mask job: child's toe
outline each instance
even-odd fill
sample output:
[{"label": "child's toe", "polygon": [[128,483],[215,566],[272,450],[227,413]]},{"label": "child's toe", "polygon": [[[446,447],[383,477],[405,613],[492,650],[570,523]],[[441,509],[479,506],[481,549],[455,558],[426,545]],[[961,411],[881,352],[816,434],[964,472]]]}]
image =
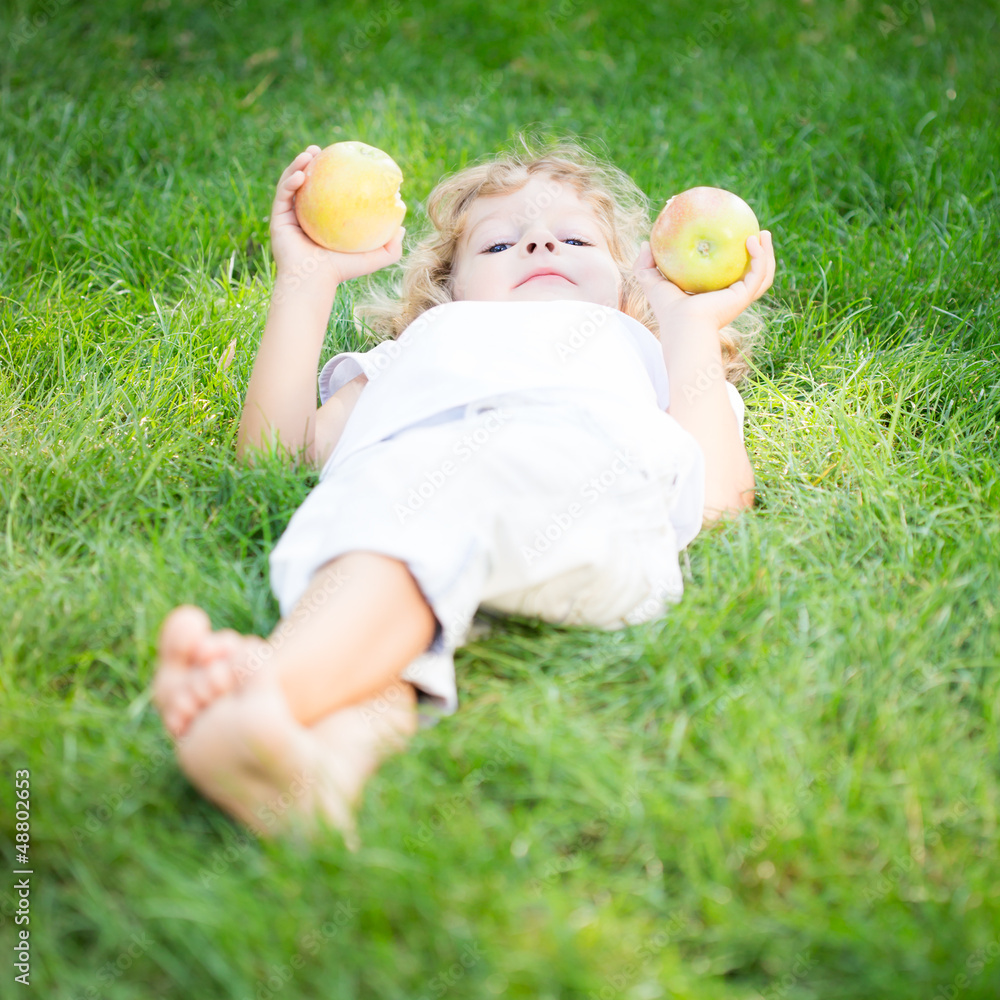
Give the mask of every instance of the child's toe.
[{"label": "child's toe", "polygon": [[216,631],[209,630],[202,634],[192,648],[195,661],[202,666],[208,666],[215,661],[233,657],[238,651],[244,640],[241,634],[231,629],[223,629]]},{"label": "child's toe", "polygon": [[216,661],[206,669],[206,679],[213,694],[219,696],[232,690],[236,685],[236,679],[234,669],[228,661]]},{"label": "child's toe", "polygon": [[161,665],[191,667],[194,651],[205,635],[211,632],[210,620],[202,609],[189,605],[182,605],[171,611],[161,626],[159,638],[159,654]]},{"label": "child's toe", "polygon": [[178,691],[168,709],[168,715],[177,723],[186,726],[202,707],[196,695],[191,689],[189,684],[182,689]]},{"label": "child's toe", "polygon": [[208,669],[203,668],[191,672],[187,689],[188,694],[197,708],[203,707],[215,698],[216,694],[214,687],[209,675]]}]

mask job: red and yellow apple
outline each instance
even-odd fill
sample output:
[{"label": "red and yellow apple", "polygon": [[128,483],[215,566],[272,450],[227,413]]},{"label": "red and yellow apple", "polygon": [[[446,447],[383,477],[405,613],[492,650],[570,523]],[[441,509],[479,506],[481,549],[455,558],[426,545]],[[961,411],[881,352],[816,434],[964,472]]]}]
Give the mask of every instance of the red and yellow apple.
[{"label": "red and yellow apple", "polygon": [[379,149],[358,141],[344,141],[325,147],[305,168],[305,179],[295,195],[294,206],[301,229],[316,243],[328,249],[343,252],[365,252],[383,246],[395,236],[406,212],[406,204],[400,199],[399,189],[403,179],[401,170],[389,155]]},{"label": "red and yellow apple", "polygon": [[720,188],[702,186],[689,189],[669,199],[655,221],[650,234],[650,248],[657,267],[664,276],[686,292],[696,293],[722,289],[743,278],[750,267],[751,259],[746,247],[747,238],[760,232],[758,221],[751,207],[735,194]]}]

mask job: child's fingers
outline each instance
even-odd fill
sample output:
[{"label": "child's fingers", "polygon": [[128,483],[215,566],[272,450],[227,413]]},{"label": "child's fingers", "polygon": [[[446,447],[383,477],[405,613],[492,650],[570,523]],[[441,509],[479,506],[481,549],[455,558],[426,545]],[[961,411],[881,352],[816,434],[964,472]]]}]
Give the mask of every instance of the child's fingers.
[{"label": "child's fingers", "polygon": [[655,283],[658,280],[665,280],[657,268],[648,242],[643,242],[638,255],[633,264],[632,271],[634,277],[644,286],[651,282]]},{"label": "child's fingers", "polygon": [[304,169],[321,149],[317,145],[312,145],[298,154],[282,173],[277,184],[274,202],[275,209],[281,206],[280,210],[286,210],[291,204],[293,193],[303,184],[305,177]]},{"label": "child's fingers", "polygon": [[279,180],[279,185],[283,183],[288,176],[303,168],[320,152],[320,148],[315,145],[311,145],[297,155],[288,165],[283,172]]},{"label": "child's fingers", "polygon": [[638,255],[633,265],[633,270],[646,269],[655,266],[649,243],[643,242]]},{"label": "child's fingers", "polygon": [[763,295],[770,286],[774,274],[773,261],[773,253],[770,246],[770,234],[765,231],[758,237],[748,237],[746,245],[751,258],[751,266],[749,271],[740,282],[735,283],[736,290],[744,290],[750,296],[749,301],[753,301]]},{"label": "child's fingers", "polygon": [[[658,302],[667,302],[687,298],[686,293],[662,274],[655,262],[648,242],[644,242],[633,266],[633,275],[649,299],[653,295]],[[651,304],[655,304],[651,298]]]},{"label": "child's fingers", "polygon": [[405,227],[399,227],[395,235],[386,244],[371,251],[351,255],[364,266],[372,265],[375,270],[396,262],[401,258],[403,238],[405,234]]},{"label": "child's fingers", "polygon": [[304,181],[305,175],[303,171],[299,170],[291,174],[280,183],[275,193],[270,215],[272,229],[276,222],[281,223],[290,222],[294,217],[294,197]]},{"label": "child's fingers", "polygon": [[760,280],[754,295],[754,300],[760,297],[772,286],[775,270],[775,263],[770,232],[765,230],[761,232],[757,242],[759,255],[755,264],[759,260],[760,274]]},{"label": "child's fingers", "polygon": [[291,199],[292,195],[301,187],[305,179],[305,171],[301,167],[284,175],[277,188],[276,196]]},{"label": "child's fingers", "polygon": [[395,235],[388,243],[374,252],[381,257],[376,266],[376,270],[399,262],[402,256],[402,246],[405,229],[401,226]]},{"label": "child's fingers", "polygon": [[643,242],[638,255],[633,265],[633,274],[641,283],[666,284],[676,288],[662,273],[656,263],[648,242]]},{"label": "child's fingers", "polygon": [[394,262],[398,261],[402,256],[402,252],[403,240],[406,232],[405,227],[401,226],[396,234],[390,243],[386,244],[385,248]]},{"label": "child's fingers", "polygon": [[765,249],[767,260],[767,270],[765,290],[769,289],[773,283],[776,270],[776,261],[773,250],[773,240],[771,232],[766,230],[761,232],[762,244]]},{"label": "child's fingers", "polygon": [[401,258],[403,238],[405,234],[405,227],[399,227],[395,236],[388,242],[382,246],[371,251],[347,254],[343,255],[344,264],[347,269],[342,275],[343,280],[372,273],[398,262]]}]

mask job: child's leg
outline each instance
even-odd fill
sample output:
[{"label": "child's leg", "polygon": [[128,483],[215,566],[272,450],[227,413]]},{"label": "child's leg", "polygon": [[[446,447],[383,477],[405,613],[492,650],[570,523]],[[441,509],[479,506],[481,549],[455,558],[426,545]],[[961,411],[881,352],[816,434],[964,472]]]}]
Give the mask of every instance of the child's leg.
[{"label": "child's leg", "polygon": [[404,563],[376,553],[356,552],[339,557],[320,570],[300,603],[267,640],[228,631],[212,632],[205,613],[193,608],[176,608],[163,625],[154,696],[168,729],[179,738],[178,759],[193,783],[221,806],[262,833],[276,832],[305,817],[322,815],[346,832],[350,829],[350,811],[367,779],[387,752],[400,749],[416,727],[415,694],[411,685],[397,679],[402,670],[428,647],[434,634],[436,619]]},{"label": "child's leg", "polygon": [[[242,636],[229,630],[210,632],[188,623],[178,608],[163,625],[160,668],[154,686],[157,703],[169,731],[180,737],[198,712],[232,687],[252,682],[257,675],[276,671],[293,716],[307,726],[337,709],[375,696],[431,644],[437,621],[404,562],[373,552],[350,552],[321,567],[293,612],[279,624],[266,642],[245,643]],[[162,647],[180,646],[186,645],[190,627],[200,632],[190,651],[175,664]]]}]

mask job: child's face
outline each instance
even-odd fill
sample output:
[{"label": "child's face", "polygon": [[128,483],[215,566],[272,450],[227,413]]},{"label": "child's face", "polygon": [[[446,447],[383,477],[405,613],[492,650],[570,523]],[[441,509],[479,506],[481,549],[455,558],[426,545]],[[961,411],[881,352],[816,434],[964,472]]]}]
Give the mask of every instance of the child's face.
[{"label": "child's face", "polygon": [[524,301],[576,299],[619,308],[621,292],[621,275],[594,210],[569,185],[536,174],[517,192],[478,198],[470,207],[464,231],[458,242],[453,267],[453,296],[455,300]]}]

